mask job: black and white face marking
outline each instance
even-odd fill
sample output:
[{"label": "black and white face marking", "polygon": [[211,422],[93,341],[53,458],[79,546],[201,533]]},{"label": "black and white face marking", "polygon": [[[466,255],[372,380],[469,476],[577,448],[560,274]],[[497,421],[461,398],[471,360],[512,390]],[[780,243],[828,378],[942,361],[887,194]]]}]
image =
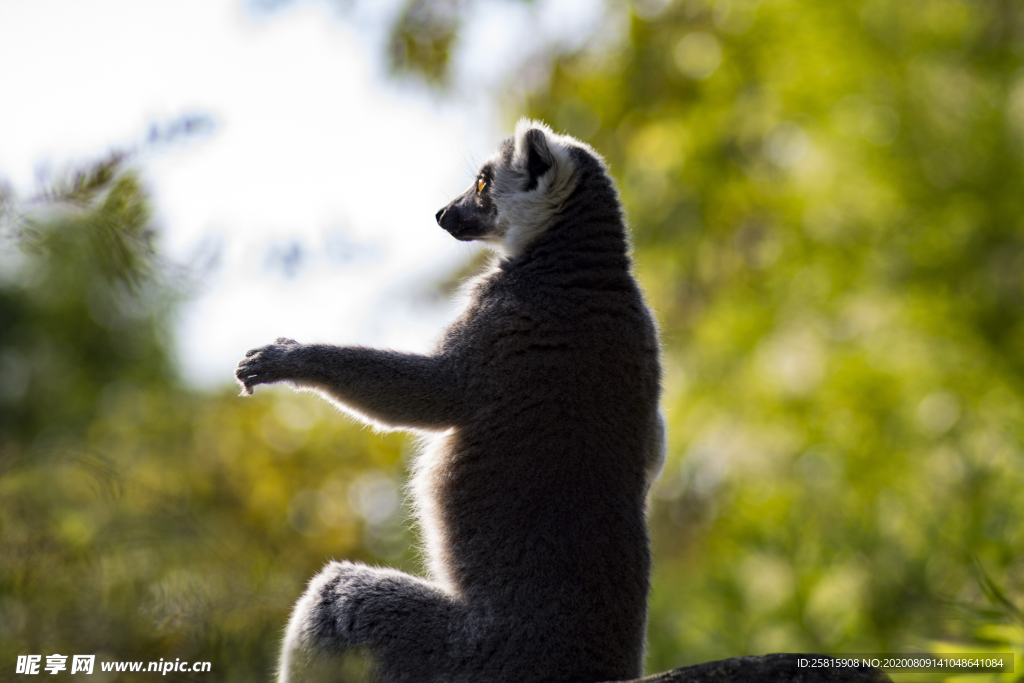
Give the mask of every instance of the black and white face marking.
[{"label": "black and white face marking", "polygon": [[523,119],[517,124],[515,134],[502,142],[497,153],[484,164],[470,188],[436,214],[438,224],[457,239],[464,241],[478,240],[490,243],[509,256],[517,254],[552,224],[576,184],[575,168],[570,148],[580,148],[596,156],[588,146],[572,138],[555,134],[545,124]]},{"label": "black and white face marking", "polygon": [[491,195],[494,176],[494,162],[489,162],[481,168],[472,186],[435,215],[439,225],[460,241],[485,240],[493,233],[497,210],[496,206]]}]

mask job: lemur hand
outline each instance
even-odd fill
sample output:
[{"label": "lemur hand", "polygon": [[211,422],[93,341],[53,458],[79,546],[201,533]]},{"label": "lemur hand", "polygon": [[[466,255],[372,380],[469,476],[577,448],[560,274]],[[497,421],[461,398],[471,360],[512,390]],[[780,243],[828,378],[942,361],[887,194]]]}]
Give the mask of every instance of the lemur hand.
[{"label": "lemur hand", "polygon": [[235,372],[236,379],[242,387],[242,394],[252,395],[255,385],[272,383],[292,378],[292,372],[294,368],[294,361],[289,358],[293,351],[303,346],[294,340],[285,338],[277,338],[274,344],[255,348],[248,351],[238,365]]}]

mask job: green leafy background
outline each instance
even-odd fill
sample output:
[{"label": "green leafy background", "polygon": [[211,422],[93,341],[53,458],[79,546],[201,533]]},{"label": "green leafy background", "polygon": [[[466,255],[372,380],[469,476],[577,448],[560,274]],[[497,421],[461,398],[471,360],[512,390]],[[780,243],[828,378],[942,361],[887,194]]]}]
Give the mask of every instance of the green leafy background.
[{"label": "green leafy background", "polygon": [[[681,0],[610,5],[609,28],[580,51],[547,54],[539,86],[506,99],[508,123],[526,114],[589,142],[604,155],[619,184],[633,233],[637,271],[661,324],[666,372],[664,404],[670,428],[668,464],[652,495],[650,518],[656,557],[647,667],[652,672],[723,657],[772,652],[1024,651],[1024,131],[1024,8],[1010,0],[833,0]],[[331,556],[420,570],[414,529],[404,510],[390,511],[416,448],[413,439],[363,430],[310,396],[268,391],[242,401],[231,386],[212,394],[181,388],[170,351],[173,316],[185,297],[181,273],[153,252],[148,189],[129,161],[116,155],[23,200],[0,188],[0,668],[9,676],[18,654],[95,653],[102,660],[211,660],[207,681],[269,679],[282,629],[304,582]],[[396,20],[389,49],[395,73],[417,75],[443,89],[468,2],[412,2]]]}]

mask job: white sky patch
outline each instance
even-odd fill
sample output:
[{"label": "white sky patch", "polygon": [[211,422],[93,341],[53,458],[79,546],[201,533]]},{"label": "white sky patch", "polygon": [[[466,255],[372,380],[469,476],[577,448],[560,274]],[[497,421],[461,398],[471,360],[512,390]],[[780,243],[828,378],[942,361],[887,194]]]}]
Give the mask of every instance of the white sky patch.
[{"label": "white sky patch", "polygon": [[[0,172],[25,196],[33,191],[41,168],[59,171],[74,159],[95,159],[112,146],[126,146],[143,139],[149,127],[191,113],[209,114],[216,123],[213,133],[142,156],[142,165],[156,201],[163,253],[183,262],[214,241],[221,256],[200,294],[182,310],[178,336],[179,354],[186,379],[200,385],[231,382],[234,365],[247,349],[286,335],[303,341],[370,344],[425,351],[454,309],[425,299],[421,293],[467,258],[473,248],[455,241],[436,225],[434,214],[472,181],[476,163],[488,156],[501,136],[490,93],[515,66],[516,43],[531,32],[530,12],[538,12],[542,28],[551,11],[485,0],[468,26],[459,57],[460,96],[446,102],[417,87],[403,87],[384,79],[382,42],[392,13],[383,13],[384,3],[357,3],[343,21],[327,2],[300,2],[262,18],[247,13],[242,0],[6,0],[0,4],[0,74],[4,103],[0,110]],[[582,25],[592,22],[598,2],[576,0]],[[573,33],[562,19],[554,23],[565,36]]]}]

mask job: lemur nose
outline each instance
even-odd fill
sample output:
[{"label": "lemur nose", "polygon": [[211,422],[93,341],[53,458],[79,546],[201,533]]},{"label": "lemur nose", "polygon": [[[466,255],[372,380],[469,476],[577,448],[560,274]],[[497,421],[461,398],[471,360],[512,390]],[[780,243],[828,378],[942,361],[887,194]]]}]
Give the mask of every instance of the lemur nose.
[{"label": "lemur nose", "polygon": [[446,208],[441,208],[436,214],[436,219],[439,225],[440,225],[442,216],[443,216],[446,210]]}]

